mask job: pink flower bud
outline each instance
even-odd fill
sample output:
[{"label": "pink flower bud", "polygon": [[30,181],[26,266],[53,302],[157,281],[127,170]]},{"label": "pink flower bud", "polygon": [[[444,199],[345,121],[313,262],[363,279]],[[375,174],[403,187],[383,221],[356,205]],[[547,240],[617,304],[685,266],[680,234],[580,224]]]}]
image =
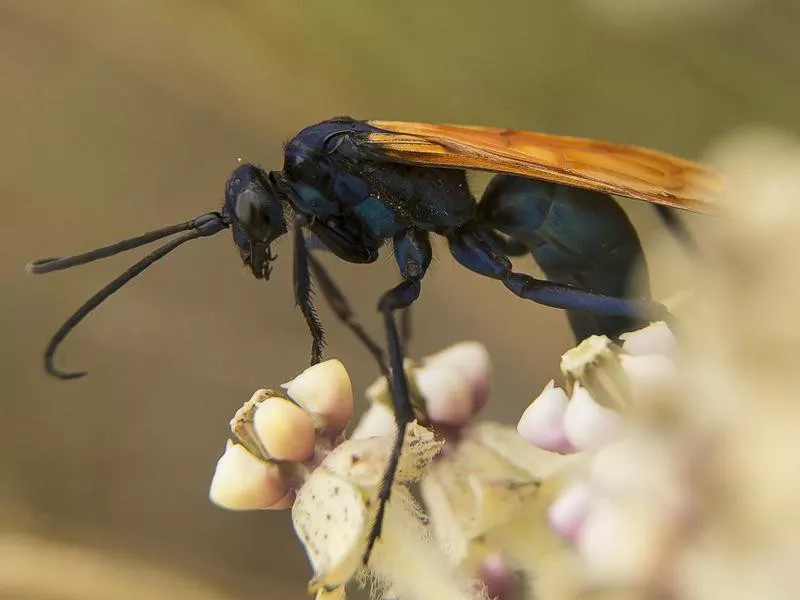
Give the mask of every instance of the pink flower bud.
[{"label": "pink flower bud", "polygon": [[433,366],[442,367],[447,366],[457,371],[467,382],[470,388],[472,403],[471,413],[475,414],[485,405],[489,392],[489,382],[491,367],[490,357],[485,347],[478,342],[466,341],[454,345],[442,351],[427,358],[424,363]]}]

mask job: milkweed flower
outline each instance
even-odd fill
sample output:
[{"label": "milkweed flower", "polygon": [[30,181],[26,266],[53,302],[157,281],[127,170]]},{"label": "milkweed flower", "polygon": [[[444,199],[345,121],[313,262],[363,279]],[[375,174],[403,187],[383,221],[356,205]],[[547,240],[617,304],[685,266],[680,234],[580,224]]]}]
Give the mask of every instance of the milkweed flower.
[{"label": "milkweed flower", "polygon": [[[718,218],[706,224],[700,253],[695,256],[696,286],[684,312],[677,321],[677,340],[662,323],[623,336],[621,347],[604,342],[612,352],[602,364],[589,360],[594,377],[576,376],[569,355],[562,363],[566,388],[557,395],[553,384],[524,413],[518,430],[530,443],[583,457],[582,463],[549,508],[550,522],[572,544],[581,562],[572,576],[581,579],[581,589],[601,597],[659,597],[679,600],[795,598],[800,590],[796,568],[800,554],[800,521],[796,517],[800,494],[800,479],[792,457],[800,451],[800,405],[797,401],[800,330],[796,323],[800,292],[793,264],[800,251],[800,145],[784,138],[751,134],[730,145],[721,156],[732,183]],[[582,419],[597,428],[570,426],[570,411],[577,411],[572,424]],[[577,395],[578,383],[588,394]],[[587,339],[587,347],[602,345]]]},{"label": "milkweed flower", "polygon": [[296,533],[306,549],[314,574],[308,589],[321,599],[344,598],[346,584],[352,580],[372,581],[378,591],[390,589],[402,597],[427,598],[479,598],[466,579],[452,576],[445,557],[429,539],[421,510],[405,486],[420,478],[443,444],[431,431],[413,422],[408,428],[392,494],[384,517],[382,535],[375,546],[368,567],[361,566],[377,507],[377,498],[393,441],[393,434],[348,439],[344,432],[353,413],[353,396],[349,376],[340,361],[332,360],[311,367],[284,386],[286,393],[266,389],[258,390],[231,419],[232,437],[218,463],[210,485],[210,499],[225,509],[242,510],[291,508]]},{"label": "milkweed flower", "polygon": [[[490,362],[485,347],[475,342],[462,342],[418,362],[408,360],[406,367],[417,421],[408,428],[404,450],[382,530],[367,569],[360,566],[376,507],[376,497],[396,429],[388,383],[382,377],[366,391],[372,405],[350,434],[345,433],[354,403],[349,378],[341,362],[331,361],[312,367],[284,386],[286,393],[259,389],[230,422],[234,438],[228,443],[212,480],[210,496],[217,504],[230,509],[291,509],[295,528],[315,571],[309,587],[320,598],[341,597],[348,581],[376,581],[378,588],[399,598],[512,598],[536,579],[538,591],[548,588],[546,573],[537,569],[537,559],[566,547],[548,530],[545,498],[552,496],[557,475],[575,459],[529,446],[511,426],[474,420],[489,396]],[[408,492],[406,484],[419,480],[425,513]]]}]

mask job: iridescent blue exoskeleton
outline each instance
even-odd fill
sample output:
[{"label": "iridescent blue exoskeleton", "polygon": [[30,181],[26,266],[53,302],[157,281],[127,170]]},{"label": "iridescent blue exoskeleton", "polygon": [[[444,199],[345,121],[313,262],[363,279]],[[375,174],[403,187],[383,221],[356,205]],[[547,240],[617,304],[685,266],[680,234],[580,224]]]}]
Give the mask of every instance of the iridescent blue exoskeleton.
[{"label": "iridescent blue exoskeleton", "polygon": [[[666,309],[650,300],[648,287],[638,286],[639,297],[631,297],[631,275],[643,262],[643,252],[633,226],[607,191],[694,210],[697,199],[684,191],[684,183],[710,188],[713,175],[699,165],[650,151],[595,142],[505,130],[395,123],[387,130],[379,123],[340,117],[303,129],[286,146],[283,170],[267,172],[252,164],[240,164],[228,178],[222,210],[75,257],[35,261],[27,267],[34,273],[44,273],[86,263],[178,233],[183,234],[145,257],[86,302],[54,335],[44,355],[47,372],[65,380],[85,374],[61,372],[54,365],[54,352],[69,331],[102,301],[157,260],[190,239],[209,236],[230,228],[241,256],[256,278],[269,279],[274,255],[271,244],[290,230],[294,235],[294,295],[312,334],[311,363],[322,360],[323,330],[310,299],[313,280],[335,313],[364,343],[390,381],[398,433],[380,496],[378,515],[367,548],[379,537],[382,517],[400,455],[405,429],[413,416],[403,364],[404,344],[393,312],[410,307],[420,294],[422,282],[432,258],[431,233],[444,237],[455,260],[473,272],[502,282],[515,296],[566,310],[577,340],[596,333],[614,337],[645,322],[667,317]],[[384,318],[388,356],[355,319],[345,297],[313,252],[321,248],[350,263],[372,263],[387,242],[391,242],[402,281],[379,298],[378,307]],[[467,184],[465,167],[504,172],[494,177],[477,203]],[[531,253],[548,280],[513,271],[509,257]],[[475,135],[490,135],[494,145],[477,150],[467,142]],[[662,208],[661,215],[672,230],[685,235],[679,221]],[[436,135],[414,133],[422,127],[437,131]],[[581,150],[581,166],[568,152]],[[601,157],[593,164],[591,151]]]}]

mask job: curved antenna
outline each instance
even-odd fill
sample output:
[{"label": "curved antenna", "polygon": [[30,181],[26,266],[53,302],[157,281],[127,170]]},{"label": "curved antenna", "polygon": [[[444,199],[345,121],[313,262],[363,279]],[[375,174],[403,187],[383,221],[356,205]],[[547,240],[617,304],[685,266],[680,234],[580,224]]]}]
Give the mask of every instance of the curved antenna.
[{"label": "curved antenna", "polygon": [[34,274],[42,274],[65,269],[91,262],[142,246],[171,235],[192,229],[200,229],[210,220],[226,220],[218,213],[207,213],[185,222],[169,226],[146,233],[136,237],[125,240],[81,254],[62,258],[48,258],[31,261],[25,267],[27,272]]},{"label": "curved antenna", "polygon": [[[161,246],[137,262],[95,294],[73,313],[52,337],[44,353],[44,365],[47,372],[60,379],[73,379],[85,376],[87,372],[66,372],[58,370],[54,364],[54,355],[57,349],[71,330],[111,295],[154,263],[188,241],[201,237],[211,236],[229,227],[229,221],[220,213],[207,213],[185,223],[165,228],[103,248],[84,254],[61,259],[45,259],[31,263],[31,272],[42,273],[66,268],[115,254],[142,245],[148,241],[153,241],[177,232],[193,230]],[[34,270],[39,266],[42,270]]]}]

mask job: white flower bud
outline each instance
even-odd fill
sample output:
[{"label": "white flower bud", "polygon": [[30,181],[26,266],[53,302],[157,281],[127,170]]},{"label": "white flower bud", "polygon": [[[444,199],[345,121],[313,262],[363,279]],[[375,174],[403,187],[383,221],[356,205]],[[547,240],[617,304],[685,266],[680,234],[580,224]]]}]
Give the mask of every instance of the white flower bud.
[{"label": "white flower bud", "polygon": [[301,408],[286,399],[275,397],[267,399],[258,405],[254,413],[253,424],[256,433],[269,457],[274,459],[301,462],[309,459],[314,455],[315,432],[314,424],[311,417]]},{"label": "white flower bud", "polygon": [[250,454],[243,446],[228,441],[225,452],[218,462],[211,482],[209,496],[213,502],[223,508],[234,510],[247,510],[271,508],[284,500],[290,491],[277,466],[263,461]]},{"label": "white flower bud", "polygon": [[471,391],[472,405],[472,414],[478,412],[485,404],[488,397],[491,366],[490,358],[487,350],[481,343],[473,341],[465,341],[453,345],[448,348],[425,359],[425,364],[440,367],[446,366],[456,370],[467,382]]},{"label": "white flower bud", "polygon": [[345,367],[339,360],[331,359],[309,367],[291,381],[283,385],[289,397],[311,414],[318,429],[332,431],[339,433],[345,429],[353,416],[353,395],[351,382]]},{"label": "white flower bud", "polygon": [[671,358],[675,356],[677,344],[673,334],[665,322],[660,321],[638,330],[621,334],[620,338],[623,342],[622,348],[627,353],[634,356],[656,354]]},{"label": "white flower bud", "polygon": [[473,400],[469,383],[457,369],[443,365],[430,364],[413,371],[413,375],[418,389],[426,401],[426,411],[431,423],[461,428],[468,423],[473,411]]},{"label": "white flower bud", "polygon": [[517,431],[528,442],[543,449],[563,453],[573,452],[574,448],[567,439],[564,427],[564,418],[569,400],[564,390],[560,387],[556,388],[552,379],[540,394],[525,410],[517,425]]},{"label": "white flower bud", "polygon": [[623,429],[624,422],[619,414],[598,404],[592,397],[586,389],[579,385],[575,385],[572,396],[567,406],[564,418],[564,430],[567,438],[574,447],[583,451],[589,451],[598,449],[617,438]]},{"label": "white flower bud", "polygon": [[378,436],[389,436],[394,434],[396,427],[394,414],[390,408],[382,403],[372,403],[361,418],[349,437],[352,439],[361,439]]}]

